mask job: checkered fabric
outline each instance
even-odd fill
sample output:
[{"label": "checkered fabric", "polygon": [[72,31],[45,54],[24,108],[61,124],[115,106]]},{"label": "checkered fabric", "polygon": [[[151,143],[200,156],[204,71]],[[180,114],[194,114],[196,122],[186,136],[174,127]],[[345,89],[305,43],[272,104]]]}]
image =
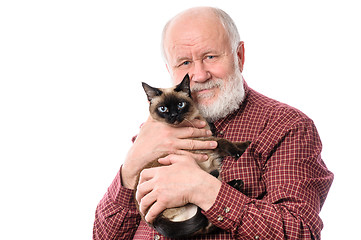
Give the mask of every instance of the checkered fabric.
[{"label": "checkered fabric", "polygon": [[[319,217],[319,213],[325,200],[333,179],[333,175],[327,168],[321,158],[321,151],[322,145],[317,131],[312,120],[298,110],[289,106],[266,97],[251,89],[245,83],[246,97],[239,110],[223,119],[215,123],[216,135],[234,141],[252,141],[251,145],[239,159],[226,158],[223,163],[221,176],[223,181],[221,189],[213,206],[203,214],[220,229],[213,234],[195,237],[190,239],[215,239],[220,240],[237,239],[319,239],[323,223]],[[168,239],[160,235],[141,220],[133,201],[133,191],[122,187],[119,172],[115,179],[97,207],[93,231],[93,239],[101,240],[120,239]],[[235,179],[241,179],[244,183],[240,192],[225,183]]]}]

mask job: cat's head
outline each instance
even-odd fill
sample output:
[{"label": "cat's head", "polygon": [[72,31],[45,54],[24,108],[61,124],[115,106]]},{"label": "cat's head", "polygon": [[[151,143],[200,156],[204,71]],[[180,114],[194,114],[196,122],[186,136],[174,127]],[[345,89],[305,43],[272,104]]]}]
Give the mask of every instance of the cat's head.
[{"label": "cat's head", "polygon": [[171,88],[154,88],[143,82],[142,85],[144,89],[150,104],[149,110],[152,117],[156,120],[165,122],[169,124],[176,125],[182,123],[185,119],[190,120],[194,119],[197,114],[198,116],[198,111],[195,107],[191,96],[189,75],[187,74],[184,78],[181,83]]}]

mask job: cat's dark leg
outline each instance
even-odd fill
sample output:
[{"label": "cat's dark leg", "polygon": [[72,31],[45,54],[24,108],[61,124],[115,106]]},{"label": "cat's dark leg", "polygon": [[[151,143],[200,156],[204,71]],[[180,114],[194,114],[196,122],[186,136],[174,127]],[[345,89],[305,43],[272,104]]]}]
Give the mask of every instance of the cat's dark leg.
[{"label": "cat's dark leg", "polygon": [[233,142],[241,152],[240,156],[241,155],[246,151],[246,150],[251,143],[251,141],[246,141],[244,142]]},{"label": "cat's dark leg", "polygon": [[234,157],[238,159],[245,151],[249,145],[250,143],[249,141],[243,142],[231,142],[225,139],[218,139],[217,141],[218,145],[216,149],[217,152],[222,156],[230,156]]},{"label": "cat's dark leg", "polygon": [[210,122],[208,122],[208,125],[211,131],[212,131],[212,135],[215,136],[216,130],[216,128],[214,124]]},{"label": "cat's dark leg", "polygon": [[218,178],[219,176],[219,170],[217,169],[212,171],[211,170],[210,174],[215,177]]},{"label": "cat's dark leg", "polygon": [[228,184],[232,187],[239,191],[241,191],[242,186],[243,188],[244,182],[242,180],[238,179],[235,179],[229,182],[226,183]]}]

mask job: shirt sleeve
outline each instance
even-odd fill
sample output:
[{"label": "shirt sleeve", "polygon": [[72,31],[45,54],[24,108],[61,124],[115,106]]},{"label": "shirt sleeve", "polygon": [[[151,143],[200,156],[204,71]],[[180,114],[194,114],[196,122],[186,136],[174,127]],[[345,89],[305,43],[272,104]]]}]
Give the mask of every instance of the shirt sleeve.
[{"label": "shirt sleeve", "polygon": [[119,171],[103,198],[99,203],[96,210],[93,231],[93,239],[96,240],[125,239],[132,239],[137,229],[141,218],[136,208],[133,198],[133,191],[122,186],[121,181],[121,171]]},{"label": "shirt sleeve", "polygon": [[333,174],[327,170],[320,156],[321,146],[317,131],[310,119],[293,124],[288,130],[277,129],[277,125],[285,127],[283,122],[270,126],[270,130],[263,133],[266,138],[262,140],[262,135],[256,140],[248,155],[253,157],[261,171],[260,181],[265,187],[264,193],[257,198],[251,198],[223,182],[220,191],[214,204],[209,210],[204,213],[210,221],[218,227],[231,232],[235,239],[320,239],[320,233],[323,226],[322,222],[318,215],[325,200],[333,179]]}]

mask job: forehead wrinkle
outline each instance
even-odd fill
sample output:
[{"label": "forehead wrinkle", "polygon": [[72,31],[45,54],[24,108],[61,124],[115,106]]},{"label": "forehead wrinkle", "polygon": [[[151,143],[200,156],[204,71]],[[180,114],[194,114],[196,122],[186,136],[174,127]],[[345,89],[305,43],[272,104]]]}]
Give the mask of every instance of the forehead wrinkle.
[{"label": "forehead wrinkle", "polygon": [[229,46],[226,46],[228,42],[226,36],[220,32],[217,35],[213,30],[207,34],[203,34],[203,32],[196,31],[191,34],[187,36],[182,35],[177,37],[173,36],[169,36],[167,49],[168,61],[172,62],[172,58],[177,63],[183,60],[197,60],[202,59],[205,55],[210,53],[217,54],[224,54]]}]

